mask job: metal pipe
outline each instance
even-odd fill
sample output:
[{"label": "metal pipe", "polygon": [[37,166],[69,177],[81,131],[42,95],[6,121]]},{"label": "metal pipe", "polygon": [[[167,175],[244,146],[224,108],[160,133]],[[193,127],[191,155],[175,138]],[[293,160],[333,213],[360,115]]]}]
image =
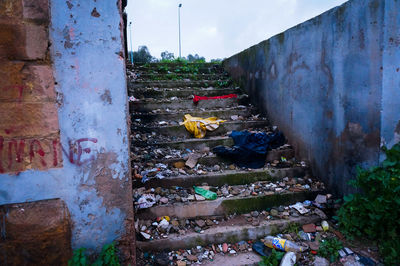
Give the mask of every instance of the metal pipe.
[{"label": "metal pipe", "polygon": [[179,33],[179,58],[181,58],[181,34],[180,19],[180,9],[182,6],[182,4],[179,4],[178,9],[178,17]]},{"label": "metal pipe", "polygon": [[132,26],[132,22],[129,23],[130,35],[130,56],[132,66],[133,64],[133,57],[132,42],[132,32],[131,28]]}]

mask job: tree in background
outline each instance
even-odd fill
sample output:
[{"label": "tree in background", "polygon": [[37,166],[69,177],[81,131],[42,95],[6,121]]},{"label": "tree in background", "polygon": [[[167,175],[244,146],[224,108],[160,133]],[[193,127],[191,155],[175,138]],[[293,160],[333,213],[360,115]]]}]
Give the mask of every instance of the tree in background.
[{"label": "tree in background", "polygon": [[133,61],[136,63],[146,63],[154,61],[154,59],[150,53],[147,47],[148,46],[140,46],[138,49],[138,51],[133,52]]},{"label": "tree in background", "polygon": [[197,54],[194,55],[194,56],[191,54],[190,53],[187,57],[187,60],[190,62],[205,62],[205,58],[203,57],[201,57]]},{"label": "tree in background", "polygon": [[[138,50],[133,52],[133,62],[136,63],[162,62],[168,62],[183,61],[187,63],[201,63],[206,62],[205,57],[194,54],[195,55],[190,54],[185,58],[186,57],[179,58],[175,58],[174,53],[170,52],[167,51],[167,50],[161,53],[161,59],[156,58],[151,55],[147,46],[143,45],[144,46],[139,46]],[[221,63],[223,59],[211,59],[211,61],[209,62],[216,63]]]},{"label": "tree in background", "polygon": [[222,59],[211,59],[210,62],[213,63],[221,63],[222,61]]},{"label": "tree in background", "polygon": [[175,59],[175,58],[174,54],[167,51],[165,51],[161,53],[161,60],[163,61],[167,61],[165,60],[171,61]]}]

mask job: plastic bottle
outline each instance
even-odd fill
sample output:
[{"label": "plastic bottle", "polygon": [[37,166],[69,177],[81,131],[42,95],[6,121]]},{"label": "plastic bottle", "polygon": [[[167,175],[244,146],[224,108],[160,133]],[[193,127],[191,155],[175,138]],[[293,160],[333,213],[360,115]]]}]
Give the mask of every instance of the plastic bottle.
[{"label": "plastic bottle", "polygon": [[327,221],[322,221],[321,225],[324,231],[328,231],[329,229],[329,225]]},{"label": "plastic bottle", "polygon": [[264,238],[264,243],[267,247],[272,248],[283,251],[302,252],[306,250],[307,248],[300,246],[293,242],[288,240],[271,236],[268,236]]}]

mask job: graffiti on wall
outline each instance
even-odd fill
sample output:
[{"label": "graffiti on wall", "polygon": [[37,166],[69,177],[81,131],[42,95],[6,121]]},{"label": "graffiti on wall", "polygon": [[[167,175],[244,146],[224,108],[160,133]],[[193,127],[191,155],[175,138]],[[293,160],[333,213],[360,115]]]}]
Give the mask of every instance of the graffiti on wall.
[{"label": "graffiti on wall", "polygon": [[65,148],[60,142],[59,138],[50,138],[40,139],[36,138],[26,139],[6,139],[2,136],[0,136],[0,173],[11,172],[19,173],[28,169],[45,169],[63,166],[62,165],[62,153],[64,153],[70,163],[79,166],[87,163],[95,159],[93,152],[94,145],[99,141],[95,138],[82,138],[75,140],[68,140],[68,144]]}]

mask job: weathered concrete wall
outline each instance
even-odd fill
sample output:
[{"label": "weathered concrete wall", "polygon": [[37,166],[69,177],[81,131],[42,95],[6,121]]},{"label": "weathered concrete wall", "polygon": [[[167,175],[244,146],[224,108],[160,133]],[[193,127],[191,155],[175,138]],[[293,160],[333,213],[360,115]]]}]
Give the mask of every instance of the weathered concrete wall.
[{"label": "weathered concrete wall", "polygon": [[0,97],[0,181],[0,204],[60,198],[67,204],[72,220],[72,248],[86,247],[90,250],[100,251],[102,245],[119,239],[125,256],[134,255],[134,246],[132,194],[129,158],[128,115],[127,94],[125,72],[121,0],[109,1],[7,0],[0,2],[0,57],[2,61],[0,70],[2,81]]},{"label": "weathered concrete wall", "polygon": [[385,12],[385,25],[383,35],[383,51],[382,90],[382,98],[381,137],[384,144],[391,146],[399,142],[400,142],[400,71],[400,1],[386,1]]},{"label": "weathered concrete wall", "polygon": [[400,29],[400,1],[392,0],[352,0],[319,16],[286,31],[225,60],[224,66],[249,93],[253,101],[270,118],[272,123],[279,126],[296,149],[297,156],[310,161],[315,174],[321,178],[336,192],[341,194],[352,191],[346,182],[354,176],[357,164],[364,167],[376,165],[382,157],[380,151],[381,140],[393,145],[400,134],[400,71]]}]

